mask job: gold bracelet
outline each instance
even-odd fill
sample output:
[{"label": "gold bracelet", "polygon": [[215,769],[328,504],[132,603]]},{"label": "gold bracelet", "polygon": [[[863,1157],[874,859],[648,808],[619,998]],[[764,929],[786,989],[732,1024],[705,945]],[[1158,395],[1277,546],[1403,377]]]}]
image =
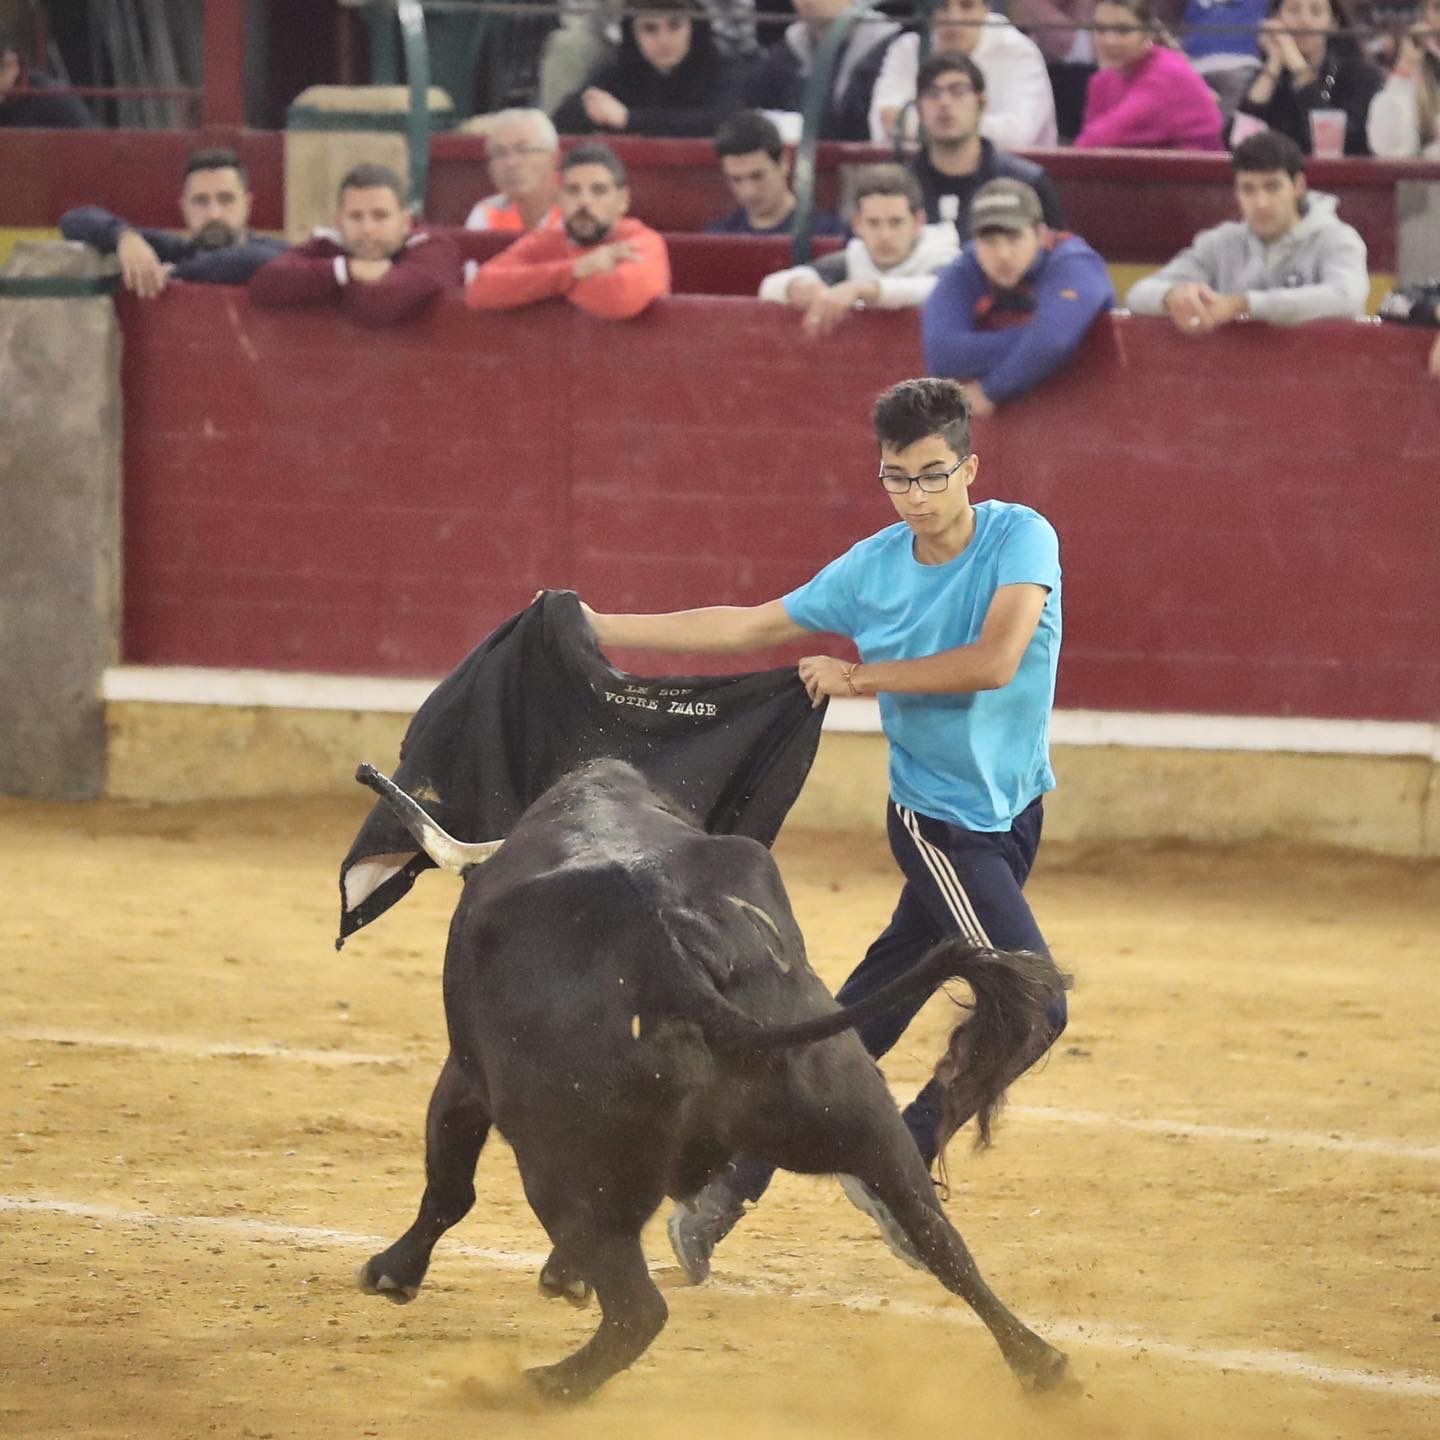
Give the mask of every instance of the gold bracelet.
[{"label": "gold bracelet", "polygon": [[843,667],[842,674],[850,694],[855,697],[860,697],[862,693],[855,685],[853,675],[860,662],[853,662]]}]

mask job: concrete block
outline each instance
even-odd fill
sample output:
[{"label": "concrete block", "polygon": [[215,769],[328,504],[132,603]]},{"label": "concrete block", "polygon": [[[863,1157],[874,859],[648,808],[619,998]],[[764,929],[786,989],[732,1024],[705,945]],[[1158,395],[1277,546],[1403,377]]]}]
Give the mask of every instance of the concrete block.
[{"label": "concrete block", "polygon": [[[119,515],[121,468],[120,336],[110,296],[96,293],[69,298],[19,298],[0,295],[0,392],[5,410],[0,445],[0,696],[0,793],[53,798],[91,798],[103,792],[105,775],[105,729],[100,693],[100,673],[116,659],[120,608]],[[18,244],[0,272],[7,278],[93,280],[114,266],[81,245],[29,242]]]}]

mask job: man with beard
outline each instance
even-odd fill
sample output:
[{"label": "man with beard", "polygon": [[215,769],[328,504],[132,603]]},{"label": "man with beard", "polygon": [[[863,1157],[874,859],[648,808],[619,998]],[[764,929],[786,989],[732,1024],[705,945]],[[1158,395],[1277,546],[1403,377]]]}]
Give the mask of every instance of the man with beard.
[{"label": "man with beard", "polygon": [[969,234],[969,205],[980,188],[995,178],[1007,178],[1024,182],[1039,195],[1045,224],[1058,231],[1065,226],[1057,189],[1040,165],[1001,150],[984,134],[987,94],[985,74],[971,57],[957,52],[938,52],[924,59],[917,72],[916,101],[926,146],[910,163],[924,194],[929,222],[949,221],[962,239]]},{"label": "man with beard", "polygon": [[136,227],[100,207],[79,207],[62,215],[59,228],[65,239],[88,244],[102,253],[117,255],[125,288],[145,300],[161,295],[171,279],[210,284],[245,284],[258,269],[287,249],[283,241],[252,235],[247,229],[252,203],[246,172],[238,156],[230,150],[206,149],[191,153],[184,170],[180,202],[185,234]]},{"label": "man with beard", "polygon": [[454,243],[416,226],[403,198],[401,177],[384,165],[365,163],[352,168],[340,183],[335,229],[317,229],[312,238],[256,272],[249,286],[252,301],[260,306],[281,307],[334,304],[359,323],[370,326],[394,324],[416,317],[445,287],[460,287],[461,259]]},{"label": "man with beard", "polygon": [[662,236],[627,214],[630,198],[623,164],[615,153],[603,144],[584,144],[570,151],[562,161],[559,202],[564,229],[532,231],[480,267],[467,285],[465,299],[470,308],[485,310],[514,308],[561,296],[596,318],[632,319],[671,287],[668,253]]}]

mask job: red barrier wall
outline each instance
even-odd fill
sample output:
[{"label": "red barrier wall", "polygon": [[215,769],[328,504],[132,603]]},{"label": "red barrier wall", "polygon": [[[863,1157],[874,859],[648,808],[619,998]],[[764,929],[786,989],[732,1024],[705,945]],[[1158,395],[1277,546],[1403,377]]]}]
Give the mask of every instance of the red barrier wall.
[{"label": "red barrier wall", "polygon": [[[187,152],[202,143],[237,144],[250,167],[256,195],[255,225],[262,229],[283,229],[283,135],[273,132],[214,130],[201,132],[53,131],[0,130],[0,227],[52,227],[63,210],[77,204],[98,203],[143,225],[175,225],[177,182]],[[1162,152],[1082,152],[1064,150],[1034,153],[1058,181],[1070,226],[1111,262],[1160,263],[1184,247],[1198,230],[1234,216],[1230,174],[1226,157]],[[732,205],[708,141],[621,139],[614,142],[630,169],[635,213],[657,229],[694,232]],[[1402,179],[1440,180],[1440,163],[1341,159],[1311,161],[1308,176],[1313,187],[1339,195],[1342,216],[1366,238],[1372,271],[1389,274],[1395,270],[1395,184]],[[434,139],[427,213],[438,224],[461,224],[477,198],[490,191],[482,138],[442,134]],[[883,151],[868,146],[822,145],[817,168],[820,203],[833,206],[839,201],[837,166],[888,158]]]},{"label": "red barrier wall", "polygon": [[[674,298],[627,324],[596,322],[557,302],[514,314],[474,315],[450,298],[422,322],[383,334],[359,331],[332,315],[253,312],[239,290],[178,286],[159,303],[120,302],[125,338],[125,656],[129,661],[401,675],[439,674],[540,586],[575,587],[600,609],[653,609],[778,596],[893,513],[876,484],[866,410],[875,391],[920,369],[915,315],[867,312],[820,346],[803,340],[791,314],[744,299]],[[1061,703],[1108,709],[1440,719],[1439,609],[1440,391],[1423,373],[1428,334],[1364,325],[1318,326],[1288,333],[1247,326],[1206,342],[1186,341],[1162,321],[1106,321],[1064,375],[977,427],[978,493],[1022,500],[1050,516],[1062,536],[1066,618]]]}]

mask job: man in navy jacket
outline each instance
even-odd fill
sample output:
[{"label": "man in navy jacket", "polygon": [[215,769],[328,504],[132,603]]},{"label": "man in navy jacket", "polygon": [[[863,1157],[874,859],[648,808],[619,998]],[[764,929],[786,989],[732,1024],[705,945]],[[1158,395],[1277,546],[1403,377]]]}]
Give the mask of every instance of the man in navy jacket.
[{"label": "man in navy jacket", "polygon": [[185,167],[179,204],[185,227],[184,234],[135,227],[107,210],[92,206],[76,208],[62,215],[59,227],[65,239],[85,243],[104,254],[115,254],[120,262],[124,286],[144,300],[158,297],[171,279],[202,283],[242,285],[263,265],[287,249],[281,240],[253,236],[248,228],[252,199],[244,166],[233,150],[207,149],[192,152]]},{"label": "man in navy jacket", "polygon": [[970,208],[970,242],[960,258],[942,271],[921,316],[928,373],[962,380],[974,415],[989,416],[997,406],[1016,399],[1059,369],[1076,349],[1096,316],[1116,303],[1104,260],[1080,238],[1045,226],[1037,192],[1021,181],[1001,178],[987,183],[976,193]]}]

